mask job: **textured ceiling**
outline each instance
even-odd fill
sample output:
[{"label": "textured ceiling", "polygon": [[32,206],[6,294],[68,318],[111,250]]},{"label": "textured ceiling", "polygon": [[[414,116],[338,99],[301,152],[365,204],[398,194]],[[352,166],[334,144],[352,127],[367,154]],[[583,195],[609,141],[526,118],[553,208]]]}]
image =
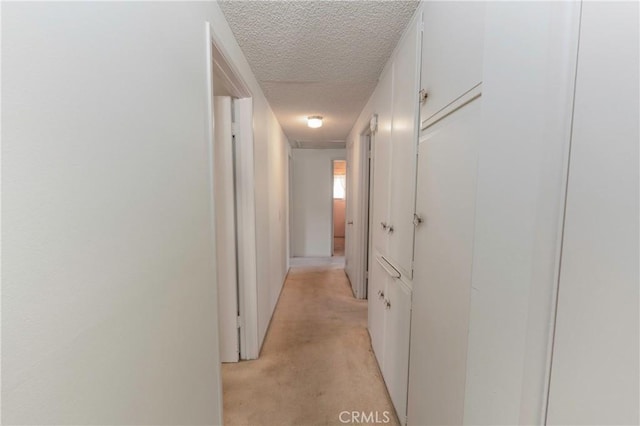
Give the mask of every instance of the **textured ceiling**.
[{"label": "textured ceiling", "polygon": [[[378,77],[418,4],[418,1],[221,1],[220,5],[232,30],[279,121],[294,147],[342,145],[360,112],[376,85]],[[306,126],[306,118],[309,114],[324,116],[324,126],[318,129],[311,129]]]}]

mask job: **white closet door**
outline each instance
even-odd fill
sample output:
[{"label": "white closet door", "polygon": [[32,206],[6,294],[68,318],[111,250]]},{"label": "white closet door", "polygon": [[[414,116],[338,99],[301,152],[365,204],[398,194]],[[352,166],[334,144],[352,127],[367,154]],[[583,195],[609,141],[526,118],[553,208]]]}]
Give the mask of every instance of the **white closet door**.
[{"label": "white closet door", "polygon": [[415,204],[415,180],[418,122],[419,51],[420,47],[418,40],[419,35],[418,26],[422,18],[419,13],[408,27],[408,31],[403,38],[394,61],[392,138],[391,159],[391,169],[389,237],[389,258],[405,277],[411,278],[413,251],[413,216]]},{"label": "white closet door", "polygon": [[411,424],[430,425],[459,425],[463,422],[472,263],[479,134],[481,119],[481,98],[478,98],[431,127],[421,139],[419,148],[416,210],[422,221],[416,229],[415,259],[411,340],[411,374],[409,386],[409,420]]},{"label": "white closet door", "polygon": [[214,153],[214,198],[215,202],[217,267],[220,341],[220,357],[222,362],[237,362],[239,358],[239,336],[237,324],[238,306],[236,256],[236,239],[234,179],[234,165],[231,98],[224,96],[215,96],[214,101],[215,128]]},{"label": "white closet door", "polygon": [[381,370],[383,365],[385,329],[384,325],[385,317],[384,301],[386,289],[387,274],[376,260],[376,255],[374,254],[370,267],[369,278],[368,307],[368,325],[373,349]]},{"label": "white closet door", "polygon": [[372,245],[374,250],[384,255],[388,255],[388,234],[382,224],[389,223],[389,197],[390,161],[392,106],[393,65],[383,73],[376,91],[375,97],[377,101],[375,111],[378,116],[378,127],[372,138],[373,170],[372,186],[369,193],[372,198],[371,227]]},{"label": "white closet door", "polygon": [[578,424],[638,424],[639,420],[639,302],[638,242],[639,226],[639,114],[639,8],[637,2],[583,2],[575,97],[575,104],[557,310],[555,338],[552,363],[547,423],[551,425]]},{"label": "white closet door", "polygon": [[452,1],[424,1],[424,27],[422,57],[421,88],[427,92],[428,96],[421,109],[421,121],[426,120],[482,81],[482,63],[485,15],[485,2],[475,1],[460,2]]},{"label": "white closet door", "polygon": [[383,366],[383,373],[391,399],[402,424],[406,424],[407,404],[407,394],[409,363],[409,349],[411,310],[411,292],[407,286],[398,279],[388,278],[385,298],[390,305],[385,305],[386,312],[385,329],[385,350]]}]

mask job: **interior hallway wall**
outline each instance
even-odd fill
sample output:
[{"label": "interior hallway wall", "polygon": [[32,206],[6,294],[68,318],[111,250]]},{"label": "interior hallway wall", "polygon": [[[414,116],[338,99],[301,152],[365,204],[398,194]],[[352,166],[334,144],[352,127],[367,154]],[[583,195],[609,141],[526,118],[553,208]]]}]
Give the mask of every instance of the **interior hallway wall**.
[{"label": "interior hallway wall", "polygon": [[297,257],[326,257],[331,256],[332,238],[332,216],[333,212],[332,201],[333,197],[332,160],[337,159],[344,159],[346,153],[344,149],[293,149],[293,183],[292,216],[292,256]]},{"label": "interior hallway wall", "polygon": [[287,141],[216,2],[122,3],[15,3],[2,5],[3,70],[2,77],[2,135],[3,175],[2,422],[10,424],[221,424],[221,405],[215,272],[212,229],[207,72],[205,24],[208,20],[254,96],[254,124],[256,199],[257,223],[259,330],[263,338],[286,272],[286,157]]}]

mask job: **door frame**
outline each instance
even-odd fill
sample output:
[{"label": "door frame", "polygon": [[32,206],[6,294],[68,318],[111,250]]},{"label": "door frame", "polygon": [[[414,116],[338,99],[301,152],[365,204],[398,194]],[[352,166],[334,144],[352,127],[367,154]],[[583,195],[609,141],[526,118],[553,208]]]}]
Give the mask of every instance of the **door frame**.
[{"label": "door frame", "polygon": [[[209,95],[208,99],[210,126],[210,143],[213,150],[215,124],[214,115],[214,81],[225,87],[234,99],[236,161],[235,165],[236,173],[235,177],[237,214],[236,221],[237,232],[238,292],[239,315],[238,319],[240,359],[257,359],[259,354],[257,284],[257,271],[255,197],[253,115],[253,97],[249,87],[241,76],[238,66],[231,60],[224,43],[223,36],[215,31],[215,27],[206,22],[207,68]],[[211,192],[211,204],[214,209],[213,192]],[[213,182],[213,167],[210,171],[211,182]]]},{"label": "door frame", "polygon": [[368,273],[371,265],[370,261],[371,249],[371,217],[370,213],[373,196],[373,188],[371,184],[371,176],[373,172],[373,145],[375,132],[378,128],[372,128],[371,123],[375,122],[377,126],[377,115],[373,115],[367,123],[366,127],[362,131],[359,136],[360,150],[360,174],[359,178],[360,186],[359,191],[360,215],[359,220],[361,229],[361,233],[359,243],[360,250],[358,262],[359,271],[362,271],[358,285],[357,292],[357,297],[365,300],[368,296]]}]

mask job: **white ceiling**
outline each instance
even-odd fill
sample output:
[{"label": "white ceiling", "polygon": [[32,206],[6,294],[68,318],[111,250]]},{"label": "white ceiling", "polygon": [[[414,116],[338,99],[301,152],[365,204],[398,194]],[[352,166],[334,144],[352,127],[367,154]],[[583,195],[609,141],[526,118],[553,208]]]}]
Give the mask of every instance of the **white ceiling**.
[{"label": "white ceiling", "polygon": [[[377,80],[417,5],[418,1],[221,1],[220,5],[233,32],[280,123],[294,147],[341,147],[358,115],[377,84]],[[308,115],[320,115],[324,117],[324,126],[318,129],[309,129],[305,123]]]}]

